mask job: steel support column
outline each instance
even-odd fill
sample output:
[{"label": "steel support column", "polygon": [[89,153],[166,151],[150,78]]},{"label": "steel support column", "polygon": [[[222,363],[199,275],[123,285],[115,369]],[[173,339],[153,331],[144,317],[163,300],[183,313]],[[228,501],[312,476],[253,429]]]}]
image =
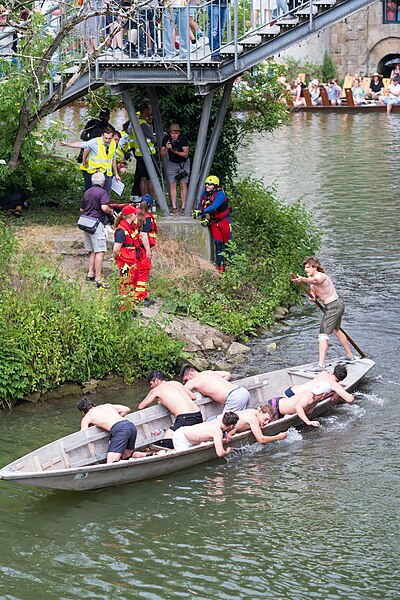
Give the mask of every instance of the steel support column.
[{"label": "steel support column", "polygon": [[153,115],[154,119],[155,129],[155,133],[157,141],[157,145],[159,154],[161,161],[164,178],[168,186],[168,175],[167,160],[167,156],[161,157],[160,153],[162,142],[164,135],[164,129],[158,100],[155,86],[148,86],[146,89],[152,108]]},{"label": "steel support column", "polygon": [[158,202],[163,212],[167,217],[170,213],[169,210],[153,161],[149,152],[148,146],[144,135],[136,114],[136,111],[131,98],[129,91],[123,91],[123,97],[124,103],[134,130],[145,164],[155,191]]},{"label": "steel support column", "polygon": [[197,188],[196,199],[199,199],[204,183],[205,178],[209,173],[214,157],[227,109],[229,102],[232,89],[235,77],[225,83],[223,95],[214,126],[206,154],[201,167],[200,177]]},{"label": "steel support column", "polygon": [[199,181],[199,176],[205,148],[213,99],[214,95],[214,90],[205,96],[197,139],[196,147],[190,177],[186,208],[185,209],[185,215],[189,216],[196,200],[195,194]]}]

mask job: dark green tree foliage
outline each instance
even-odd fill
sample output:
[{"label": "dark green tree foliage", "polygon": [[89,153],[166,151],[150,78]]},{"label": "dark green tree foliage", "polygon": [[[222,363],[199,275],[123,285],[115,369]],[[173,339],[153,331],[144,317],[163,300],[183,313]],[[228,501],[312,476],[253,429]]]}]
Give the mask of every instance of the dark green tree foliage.
[{"label": "dark green tree foliage", "polygon": [[328,51],[325,51],[324,56],[322,67],[322,81],[326,83],[328,81],[335,78],[336,76],[336,69],[334,64],[331,58],[327,52]]}]

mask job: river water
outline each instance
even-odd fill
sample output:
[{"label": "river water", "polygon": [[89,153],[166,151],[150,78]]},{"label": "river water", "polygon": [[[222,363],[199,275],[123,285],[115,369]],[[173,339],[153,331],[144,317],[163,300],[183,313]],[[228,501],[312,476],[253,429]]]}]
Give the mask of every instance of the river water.
[{"label": "river water", "polygon": [[[335,414],[322,419],[321,429],[291,431],[286,441],[262,447],[255,445],[228,458],[154,481],[88,493],[59,493],[0,483],[0,597],[10,599],[61,599],[96,598],[166,600],[172,598],[212,600],[301,599],[399,599],[399,478],[398,455],[399,381],[396,356],[399,351],[399,201],[400,171],[397,166],[399,115],[318,115],[294,114],[290,125],[269,136],[253,139],[241,155],[241,175],[252,174],[277,187],[278,193],[289,201],[302,195],[324,235],[320,255],[347,305],[344,327],[377,365],[358,388],[356,405],[339,407]],[[18,406],[11,412],[0,415],[0,443],[2,464],[78,427],[79,417],[72,401]],[[265,338],[252,343],[251,361],[234,375],[240,376],[316,360],[319,317],[314,306],[304,305]],[[134,407],[146,390],[142,384],[117,399]],[[328,356],[342,355],[339,346],[332,341]],[[115,401],[115,393],[109,392],[97,400]],[[276,342],[278,349],[269,356],[267,343]]]}]

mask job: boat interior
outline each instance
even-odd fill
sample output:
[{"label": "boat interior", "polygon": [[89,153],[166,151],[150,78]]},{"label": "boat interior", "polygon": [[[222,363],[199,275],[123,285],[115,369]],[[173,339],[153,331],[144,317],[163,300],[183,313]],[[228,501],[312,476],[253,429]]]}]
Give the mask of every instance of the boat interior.
[{"label": "boat interior", "polygon": [[[48,472],[63,469],[71,469],[103,463],[106,459],[109,437],[109,433],[95,426],[82,431],[76,432],[40,448],[8,465],[7,469],[17,472]],[[256,408],[264,401],[281,394],[289,386],[304,383],[315,376],[310,364],[305,366],[269,372],[239,380],[233,382],[246,388],[250,392],[252,408]],[[137,450],[146,449],[163,437],[165,431],[172,425],[174,418],[164,406],[158,404],[139,411],[133,412],[125,417],[137,425]],[[214,417],[222,412],[222,406],[209,398],[197,393],[197,401],[204,420]],[[360,379],[359,372],[355,365],[350,365],[348,377],[343,382],[347,390]],[[327,370],[333,370],[334,362]]]}]

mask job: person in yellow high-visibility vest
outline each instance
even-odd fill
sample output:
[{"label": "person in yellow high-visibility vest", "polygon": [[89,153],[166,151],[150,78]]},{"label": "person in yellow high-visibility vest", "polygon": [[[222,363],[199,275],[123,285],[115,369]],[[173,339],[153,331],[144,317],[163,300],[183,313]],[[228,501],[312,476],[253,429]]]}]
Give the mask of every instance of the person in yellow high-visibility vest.
[{"label": "person in yellow high-visibility vest", "polygon": [[[133,149],[136,160],[136,166],[135,177],[132,192],[132,196],[142,196],[148,194],[154,197],[154,190],[152,185],[150,179],[137,138],[131,126],[130,137],[130,142]],[[154,161],[156,153],[156,138],[149,124],[152,113],[152,108],[149,101],[144,100],[139,107],[139,114],[138,119],[148,146],[149,152]]]},{"label": "person in yellow high-visibility vest", "polygon": [[113,139],[114,131],[111,127],[106,127],[101,137],[95,138],[83,143],[84,151],[80,168],[83,172],[85,183],[85,188],[88,189],[91,185],[91,175],[97,171],[104,173],[105,177],[105,182],[104,189],[110,192],[111,188],[113,173],[116,180],[120,180],[117,167],[116,154],[116,141]]}]

